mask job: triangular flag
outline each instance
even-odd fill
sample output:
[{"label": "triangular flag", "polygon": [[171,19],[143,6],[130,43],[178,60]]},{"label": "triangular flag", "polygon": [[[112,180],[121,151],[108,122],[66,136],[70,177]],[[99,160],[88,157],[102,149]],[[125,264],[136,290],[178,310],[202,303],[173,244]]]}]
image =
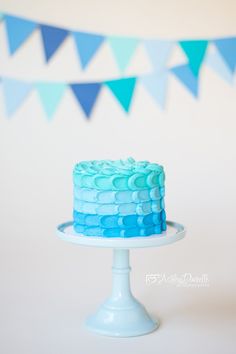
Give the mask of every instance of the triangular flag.
[{"label": "triangular flag", "polygon": [[66,86],[66,84],[62,83],[47,83],[39,82],[35,84],[35,85],[40,98],[44,109],[49,119],[52,117],[56,110],[58,105],[61,100],[65,90]]},{"label": "triangular flag", "polygon": [[216,46],[218,50],[228,66],[232,73],[234,73],[236,65],[236,37],[230,37],[232,38],[227,38],[215,40],[214,43]]},{"label": "triangular flag", "polygon": [[167,85],[168,75],[168,70],[164,70],[159,72],[151,74],[144,75],[140,77],[140,81],[149,93],[160,106],[163,110],[164,109],[166,98]]},{"label": "triangular flag", "polygon": [[174,45],[174,42],[165,40],[145,40],[144,43],[145,48],[148,54],[150,60],[155,71],[164,69],[165,68],[169,58]]},{"label": "triangular flag", "polygon": [[4,15],[1,11],[0,14],[0,23],[2,19],[3,21]]},{"label": "triangular flag", "polygon": [[36,29],[37,25],[35,22],[30,21],[20,18],[8,15],[5,15],[4,18],[5,19],[7,35],[8,39],[9,51],[11,55],[14,54],[17,49],[25,42],[35,29]]},{"label": "triangular flag", "polygon": [[2,77],[1,83],[2,81],[3,92],[5,100],[5,104],[8,117],[9,116],[11,116],[18,108],[23,102],[24,100],[30,92],[34,86],[30,83],[4,77]]},{"label": "triangular flag", "polygon": [[114,36],[111,36],[107,38],[107,39],[117,63],[117,64],[119,68],[122,72],[125,70],[129,63],[139,43],[139,39],[135,38],[130,38]]},{"label": "triangular flag", "polygon": [[97,98],[102,85],[101,83],[80,83],[78,84],[70,84],[70,86],[77,100],[80,104],[87,118],[89,118]]},{"label": "triangular flag", "polygon": [[123,79],[105,81],[104,83],[111,91],[124,109],[127,113],[129,110],[130,106],[133,95],[136,82],[136,78],[134,77],[130,77],[132,78],[121,78]]},{"label": "triangular flag", "polygon": [[63,42],[66,38],[69,32],[67,30],[60,28],[44,25],[40,25],[45,55],[46,61],[49,61],[50,59],[58,49]]},{"label": "triangular flag", "polygon": [[103,42],[105,38],[104,36],[93,34],[82,32],[72,32],[76,45],[80,60],[82,68],[85,69],[85,68],[89,63],[100,47]]},{"label": "triangular flag", "polygon": [[184,86],[188,88],[191,93],[196,97],[198,96],[198,78],[194,75],[192,71],[189,67],[188,65],[179,65],[181,66],[177,66],[170,69],[173,73],[180,81]]},{"label": "triangular flag", "polygon": [[188,60],[188,64],[193,73],[197,76],[198,76],[207,48],[208,44],[208,40],[184,40],[179,42],[179,44],[182,49],[186,55]]},{"label": "triangular flag", "polygon": [[221,77],[226,81],[231,84],[233,84],[233,80],[234,78],[232,73],[225,62],[221,55],[217,52],[213,52],[215,53],[208,53],[205,60],[205,64],[212,69]]}]

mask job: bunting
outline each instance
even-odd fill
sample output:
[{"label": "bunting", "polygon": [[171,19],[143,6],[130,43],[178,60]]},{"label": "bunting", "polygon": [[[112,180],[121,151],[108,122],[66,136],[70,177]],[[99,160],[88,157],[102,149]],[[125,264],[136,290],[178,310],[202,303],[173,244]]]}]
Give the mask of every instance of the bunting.
[{"label": "bunting", "polygon": [[4,18],[5,20],[8,39],[9,51],[12,56],[16,51],[30,36],[37,27],[37,25],[35,22],[23,19],[13,16],[6,15]]},{"label": "bunting", "polygon": [[3,90],[3,94],[5,99],[6,112],[8,116],[11,116],[21,105],[31,91],[33,87],[31,83],[4,77],[1,80]]},{"label": "bunting", "polygon": [[175,43],[173,41],[159,40],[146,40],[143,42],[147,52],[149,58],[155,71],[159,71],[166,67],[171,54],[171,52],[173,48]]},{"label": "bunting", "polygon": [[45,25],[40,25],[41,35],[42,33],[43,46],[44,48],[46,61],[48,62],[54,54],[59,48],[68,35],[68,31],[64,29],[59,28]]},{"label": "bunting", "polygon": [[121,72],[125,71],[140,41],[136,38],[127,38],[115,36],[112,36],[107,38],[108,43],[110,46],[118,66]]},{"label": "bunting", "polygon": [[196,97],[198,96],[198,78],[194,75],[192,71],[188,65],[179,65],[181,66],[177,66],[171,69],[172,72],[187,89]]},{"label": "bunting", "polygon": [[126,112],[128,112],[130,108],[132,98],[136,82],[136,77],[131,77],[133,78],[127,78],[115,80],[110,80],[105,82],[105,84],[110,90]]},{"label": "bunting", "polygon": [[147,91],[157,103],[160,107],[162,109],[166,108],[165,107],[167,90],[168,74],[168,70],[164,70],[153,74],[144,75],[140,77],[140,81]]},{"label": "bunting", "polygon": [[[35,31],[40,31],[42,46],[46,64],[59,52],[65,40],[70,36],[73,40],[81,69],[86,70],[97,55],[103,45],[107,44],[110,48],[117,66],[122,76],[115,79],[103,78],[99,81],[89,82],[34,82],[5,77],[0,78],[7,114],[10,118],[24,102],[32,90],[36,91],[48,120],[52,119],[64,95],[65,91],[70,89],[86,118],[90,118],[103,87],[108,90],[124,112],[129,113],[138,81],[161,109],[165,109],[168,87],[168,78],[170,73],[181,83],[183,88],[187,89],[196,99],[199,94],[199,83],[203,65],[207,66],[228,83],[232,84],[235,78],[236,64],[236,36],[232,37],[205,39],[173,40],[155,39],[108,35],[58,27],[13,15],[0,12],[0,19],[5,27],[8,47],[10,56],[14,55],[22,47]],[[139,46],[143,46],[151,65],[152,70],[146,74],[125,77],[124,72],[129,68]],[[169,65],[173,62],[172,54],[178,46],[182,51],[187,59],[178,66]]]},{"label": "bunting", "polygon": [[85,69],[100,47],[104,41],[105,37],[101,35],[79,32],[72,32],[75,42],[78,53],[80,59],[81,65],[82,68]]},{"label": "bunting", "polygon": [[232,37],[230,38],[226,38],[215,40],[214,43],[216,46],[223,59],[231,71],[233,73],[234,73],[236,65],[236,37]]},{"label": "bunting", "polygon": [[208,44],[208,40],[190,40],[186,41],[180,41],[179,44],[182,49],[186,55],[189,63],[188,64],[194,75],[198,76],[207,48]]},{"label": "bunting", "polygon": [[70,85],[73,92],[76,98],[84,112],[87,118],[89,118],[95,103],[97,97],[101,88],[101,83],[82,83],[78,84],[72,84]]},{"label": "bunting", "polygon": [[221,56],[218,52],[215,52],[207,54],[206,61],[205,60],[206,65],[210,68],[216,73],[224,80],[228,83],[230,84],[234,84],[233,83],[234,76],[232,74],[232,73],[226,64]]},{"label": "bunting", "polygon": [[50,120],[54,114],[62,98],[66,88],[66,84],[62,83],[46,83],[40,82],[35,84],[36,89],[40,98],[43,107],[47,117]]},{"label": "bunting", "polygon": [[17,50],[27,41],[35,30],[41,31],[42,45],[46,62],[47,64],[59,50],[67,37],[71,36],[74,41],[76,50],[82,70],[85,70],[91,62],[95,58],[103,43],[107,43],[110,47],[118,68],[123,75],[129,65],[139,45],[143,45],[152,66],[153,72],[155,72],[166,69],[174,48],[178,45],[186,56],[188,62],[188,66],[194,75],[198,77],[206,56],[208,45],[213,43],[224,61],[232,73],[235,73],[236,61],[236,37],[214,38],[210,39],[178,40],[148,39],[134,37],[105,35],[98,33],[89,33],[85,31],[78,31],[42,23],[17,16],[6,14],[0,12],[0,18],[5,24],[9,51],[10,55],[14,55]]},{"label": "bunting", "polygon": [[126,113],[129,111],[134,93],[137,77],[132,77],[98,82],[94,82],[84,83],[86,82],[70,83],[30,82],[22,81],[4,77],[0,80],[3,87],[3,91],[5,99],[6,111],[9,116],[14,113],[17,108],[21,105],[31,90],[35,89],[37,92],[42,105],[48,119],[51,120],[64,94],[66,89],[70,88],[86,117],[86,119],[90,117],[102,87],[107,87],[119,103]]}]

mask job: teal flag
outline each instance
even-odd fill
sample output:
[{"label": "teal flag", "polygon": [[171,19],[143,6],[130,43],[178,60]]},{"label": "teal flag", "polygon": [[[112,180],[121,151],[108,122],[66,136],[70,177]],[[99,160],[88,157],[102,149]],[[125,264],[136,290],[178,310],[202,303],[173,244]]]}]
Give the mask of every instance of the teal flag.
[{"label": "teal flag", "polygon": [[9,51],[11,55],[15,53],[15,52],[29,37],[37,27],[37,23],[16,17],[7,15],[5,15],[4,20],[5,18],[6,30],[8,39]]},{"label": "teal flag", "polygon": [[0,23],[2,19],[3,21],[4,15],[1,11],[0,14]]},{"label": "teal flag", "polygon": [[76,46],[80,60],[82,68],[85,69],[97,52],[104,41],[105,37],[100,35],[98,35],[82,32],[77,32],[73,31],[72,34],[75,41]]},{"label": "teal flag", "polygon": [[186,88],[196,97],[198,96],[198,78],[194,75],[192,71],[188,65],[181,65],[172,68],[171,71]]},{"label": "teal flag", "polygon": [[108,43],[110,46],[118,66],[121,72],[125,71],[139,43],[139,39],[135,38],[119,37],[115,36],[111,36],[107,38]]},{"label": "teal flag", "polygon": [[36,89],[38,93],[45,112],[49,120],[51,119],[55,112],[62,98],[64,93],[67,86],[66,84],[62,83],[49,83],[39,82],[35,84]]},{"label": "teal flag", "polygon": [[163,109],[164,109],[166,101],[167,88],[168,78],[168,70],[164,70],[159,72],[141,76],[140,78],[140,82],[145,88],[159,106]]},{"label": "teal flag", "polygon": [[188,60],[188,64],[194,75],[198,76],[199,74],[200,69],[205,56],[208,44],[208,40],[185,40],[179,42],[180,47],[181,47],[185,54]]},{"label": "teal flag", "polygon": [[136,83],[136,79],[135,77],[132,77],[128,78],[121,78],[123,79],[105,81],[104,83],[110,90],[126,112],[128,112],[129,111]]},{"label": "teal flag", "polygon": [[2,77],[1,81],[6,109],[7,115],[10,116],[19,108],[33,88],[33,86],[31,83],[4,77]]}]

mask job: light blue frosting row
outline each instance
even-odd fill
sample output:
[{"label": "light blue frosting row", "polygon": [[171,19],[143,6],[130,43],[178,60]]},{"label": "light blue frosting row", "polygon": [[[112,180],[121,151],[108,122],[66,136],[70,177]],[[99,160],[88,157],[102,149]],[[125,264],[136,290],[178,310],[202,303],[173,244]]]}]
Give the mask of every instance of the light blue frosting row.
[{"label": "light blue frosting row", "polygon": [[117,204],[122,203],[130,203],[132,202],[137,203],[144,202],[152,200],[157,200],[164,196],[165,192],[164,187],[160,188],[158,187],[136,191],[102,191],[94,189],[84,188],[80,188],[76,186],[74,188],[74,195],[76,199],[87,202],[94,202],[106,204],[113,203]]},{"label": "light blue frosting row", "polygon": [[83,213],[89,214],[108,215],[130,215],[134,214],[141,215],[145,215],[149,214],[153,212],[156,213],[161,211],[164,207],[164,199],[162,198],[158,200],[139,203],[132,203],[110,204],[104,204],[84,202],[79,200],[75,198],[74,201],[74,210]]}]

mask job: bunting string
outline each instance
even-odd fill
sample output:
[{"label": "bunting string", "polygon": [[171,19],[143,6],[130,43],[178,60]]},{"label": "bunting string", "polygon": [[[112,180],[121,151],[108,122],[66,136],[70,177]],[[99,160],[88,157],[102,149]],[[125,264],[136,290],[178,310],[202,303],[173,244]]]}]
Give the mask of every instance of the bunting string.
[{"label": "bunting string", "polygon": [[71,90],[76,100],[80,106],[86,118],[90,117],[95,104],[97,100],[102,87],[105,87],[109,90],[125,112],[129,112],[138,77],[129,77],[103,81],[95,82],[80,82],[72,83],[50,82],[32,82],[20,80],[4,76],[0,78],[0,81],[2,86],[3,96],[5,100],[6,112],[9,117],[20,107],[31,92],[35,90],[36,91],[41,102],[47,117],[50,120],[53,116],[66,90],[67,89]]},{"label": "bunting string", "polygon": [[[138,81],[143,86],[162,109],[165,105],[169,74],[173,75],[195,98],[199,96],[199,82],[200,74],[203,63],[210,68],[225,81],[232,85],[236,68],[236,36],[220,38],[184,40],[174,40],[155,39],[121,36],[114,36],[97,33],[91,33],[63,28],[0,12],[0,21],[5,25],[9,53],[12,57],[18,51],[36,30],[40,31],[45,63],[51,61],[67,38],[71,36],[75,45],[75,51],[80,63],[81,69],[86,71],[91,62],[105,43],[109,45],[122,77],[112,80],[105,79],[101,81],[91,82],[64,83],[52,82],[30,82],[2,76],[1,81],[3,95],[5,102],[7,115],[11,116],[24,101],[32,90],[36,90],[48,118],[52,118],[66,90],[70,89],[88,119],[91,115],[95,104],[103,87],[107,88],[119,103],[125,112],[129,112],[136,86]],[[132,58],[140,45],[144,47],[152,67],[152,72],[145,75],[130,77],[125,77],[124,73],[130,64]],[[186,59],[185,63],[169,68],[168,63],[176,46],[180,48]],[[210,44],[212,51],[208,50]]]}]

